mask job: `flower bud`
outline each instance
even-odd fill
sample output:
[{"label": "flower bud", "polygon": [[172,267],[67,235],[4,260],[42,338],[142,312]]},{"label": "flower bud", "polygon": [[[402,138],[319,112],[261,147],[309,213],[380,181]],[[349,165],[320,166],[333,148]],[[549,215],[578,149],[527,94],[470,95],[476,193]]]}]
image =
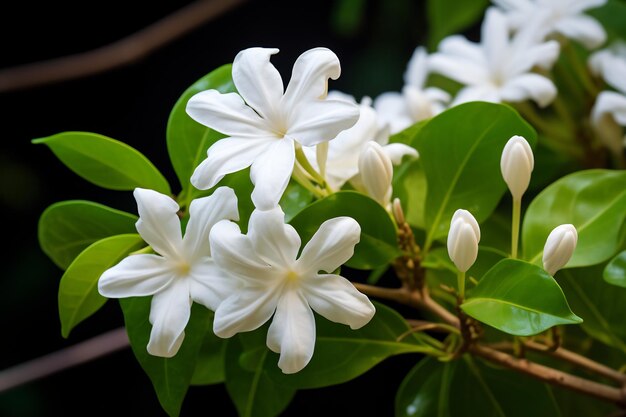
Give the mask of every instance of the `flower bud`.
[{"label": "flower bud", "polygon": [[368,195],[377,201],[384,207],[388,205],[391,197],[392,189],[393,166],[389,157],[380,145],[373,141],[369,141],[360,155],[358,165],[363,187]]},{"label": "flower bud", "polygon": [[531,173],[534,167],[534,159],[532,151],[527,141],[521,136],[515,135],[509,139],[502,152],[501,161],[501,173],[515,201],[520,200],[525,191],[527,190],[530,180]]},{"label": "flower bud", "polygon": [[547,238],[543,253],[543,264],[544,268],[550,275],[554,275],[558,270],[565,266],[570,259],[577,245],[577,229],[571,224],[563,224],[554,228]]},{"label": "flower bud", "polygon": [[452,218],[447,241],[447,245],[449,256],[459,271],[466,272],[473,264],[477,258],[478,248],[478,244],[480,240],[480,229],[478,223],[469,211],[461,209],[457,209]]}]

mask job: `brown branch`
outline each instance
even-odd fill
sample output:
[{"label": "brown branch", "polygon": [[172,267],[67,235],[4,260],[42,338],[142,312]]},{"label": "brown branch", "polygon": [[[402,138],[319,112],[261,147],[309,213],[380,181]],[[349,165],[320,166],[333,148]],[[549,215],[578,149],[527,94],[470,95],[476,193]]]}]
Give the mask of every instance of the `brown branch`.
[{"label": "brown branch", "polygon": [[97,336],[80,343],[44,356],[15,366],[0,372],[0,393],[10,389],[42,378],[68,368],[88,362],[95,359],[125,348],[129,346],[128,338],[124,328],[119,328]]},{"label": "brown branch", "polygon": [[235,7],[245,0],[199,0],[181,9],[145,28],[129,36],[111,44],[86,52],[20,66],[0,70],[0,93],[10,91],[22,89],[93,75],[135,62],[140,59],[216,17]]}]

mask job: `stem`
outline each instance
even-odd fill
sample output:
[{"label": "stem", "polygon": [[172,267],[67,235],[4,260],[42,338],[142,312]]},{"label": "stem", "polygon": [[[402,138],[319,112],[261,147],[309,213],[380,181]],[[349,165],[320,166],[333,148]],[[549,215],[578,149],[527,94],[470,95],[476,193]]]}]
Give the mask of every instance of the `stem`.
[{"label": "stem", "polygon": [[463,271],[458,271],[457,277],[457,281],[459,293],[459,296],[460,300],[463,300],[465,296],[465,277],[466,273]]},{"label": "stem", "polygon": [[521,198],[513,198],[512,226],[511,249],[511,259],[517,259],[518,252],[519,230],[520,226],[521,208]]},{"label": "stem", "polygon": [[315,170],[308,160],[306,156],[303,151],[301,146],[297,144],[295,152],[296,152],[296,158],[297,162],[301,165],[302,169],[314,179],[320,186],[328,191],[332,191],[326,182],[325,178],[322,177],[319,172]]},{"label": "stem", "polygon": [[327,195],[323,191],[316,187],[311,183],[307,177],[307,173],[303,169],[297,161],[296,161],[292,175],[295,180],[306,189],[318,198],[322,198]]},{"label": "stem", "polygon": [[580,60],[578,55],[572,46],[571,42],[564,38],[561,44],[564,52],[567,59],[570,64],[573,71],[577,76],[587,91],[592,97],[596,97],[598,93],[598,89],[591,79],[588,72],[586,67]]}]

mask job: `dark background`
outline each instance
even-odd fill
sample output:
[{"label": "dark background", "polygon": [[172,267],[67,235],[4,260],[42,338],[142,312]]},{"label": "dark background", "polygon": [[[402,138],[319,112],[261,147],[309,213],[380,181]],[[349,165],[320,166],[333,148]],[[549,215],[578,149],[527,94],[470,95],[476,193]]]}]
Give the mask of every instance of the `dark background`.
[{"label": "dark background", "polygon": [[[340,57],[343,76],[329,86],[360,97],[401,89],[404,68],[414,48],[425,41],[427,28],[423,2],[408,0],[288,1],[251,0],[134,64],[91,77],[7,93],[0,93],[0,209],[3,245],[0,286],[0,370],[71,345],[123,324],[120,309],[114,300],[74,330],[67,341],[61,337],[57,308],[57,288],[62,272],[40,251],[37,239],[37,219],[49,204],[68,199],[87,199],[132,212],[137,212],[131,192],[106,191],[86,182],[64,167],[46,147],[31,145],[30,140],[69,130],[91,131],[122,140],[145,154],[163,173],[177,192],[178,184],[166,152],[165,131],[168,114],[180,94],[198,78],[234,58],[239,50],[253,46],[279,47],[282,51],[272,59],[287,82],[294,59],[308,48],[326,45]],[[189,2],[85,2],[77,6],[62,2],[4,2],[0,15],[0,68],[81,52],[116,41],[156,21]],[[149,381],[128,349],[0,394],[0,416],[60,416],[164,415]],[[283,416],[353,415],[392,416],[395,390],[418,357],[411,354],[388,359],[361,377],[343,385],[299,392]],[[235,411],[223,385],[191,388],[180,415],[235,416]],[[357,9],[345,9],[346,4],[365,4],[360,16]]]}]

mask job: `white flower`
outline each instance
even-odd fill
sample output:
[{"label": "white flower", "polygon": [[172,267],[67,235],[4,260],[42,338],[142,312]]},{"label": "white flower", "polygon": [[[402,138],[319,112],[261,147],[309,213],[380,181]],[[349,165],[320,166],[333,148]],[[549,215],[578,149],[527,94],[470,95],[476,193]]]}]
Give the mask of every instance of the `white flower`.
[{"label": "white flower", "polygon": [[280,74],[269,61],[271,55],[277,53],[279,49],[251,48],[240,52],[233,61],[232,77],[238,93],[222,94],[215,90],[202,91],[189,99],[186,112],[196,121],[228,136],[212,145],[208,150],[207,157],[196,169],[190,180],[194,186],[201,189],[210,189],[225,175],[251,166],[250,177],[255,186],[252,197],[255,206],[261,209],[268,209],[276,206],[288,183],[294,167],[296,145],[312,146],[332,139],[342,131],[354,125],[358,118],[358,107],[345,101],[326,99],[328,78],[337,79],[340,74],[339,60],[333,52],[325,48],[314,48],[303,53],[295,62],[290,83],[284,92]]},{"label": "white flower", "polygon": [[378,143],[370,141],[362,152],[359,158],[359,170],[361,182],[366,193],[384,207],[388,206],[390,202],[392,191],[393,168],[391,160]]},{"label": "white flower", "polygon": [[480,229],[478,223],[470,212],[462,209],[457,209],[452,217],[447,242],[447,247],[449,256],[459,271],[466,272],[474,263],[477,257],[478,251],[478,244],[480,240]]},{"label": "white flower", "polygon": [[565,266],[570,259],[577,245],[577,229],[571,224],[563,224],[552,230],[547,239],[544,247],[543,258],[543,264],[544,268],[550,275],[554,275],[557,271]]},{"label": "white flower", "polygon": [[256,210],[251,214],[247,235],[242,235],[238,226],[230,221],[219,222],[213,228],[210,235],[212,253],[217,265],[241,281],[241,287],[221,304],[215,313],[214,333],[223,338],[231,337],[237,333],[256,329],[273,317],[267,336],[267,347],[280,354],[278,365],[284,373],[295,373],[304,368],[313,356],[316,335],[313,310],[332,321],[348,325],[354,330],[368,323],[376,311],[367,297],[356,290],[350,282],[342,276],[330,274],[352,257],[354,249],[360,238],[360,226],[353,218],[339,217],[324,222],[302,251],[300,257],[296,260],[301,244],[300,237],[292,226],[284,224],[284,215],[279,206],[269,211]]},{"label": "white flower", "polygon": [[212,258],[208,238],[211,227],[219,221],[226,219],[238,220],[237,199],[232,189],[220,186],[211,196],[193,200],[189,208],[190,216],[184,237],[182,237],[180,221],[177,215],[179,205],[169,197],[152,190],[136,188],[134,192],[140,217],[136,224],[137,231],[157,254],[137,254],[128,256],[115,266],[104,272],[98,282],[99,293],[106,297],[114,298],[139,297],[153,295],[149,320],[153,327],[147,349],[149,353],[156,356],[171,357],[176,354],[184,339],[184,330],[189,320],[192,301],[197,302],[212,310],[216,309],[220,302],[232,293],[236,283],[219,269]]},{"label": "white flower", "polygon": [[586,10],[604,5],[608,0],[492,0],[495,4],[503,9],[506,13],[512,28],[517,30],[522,28],[530,22],[539,19],[543,20],[542,30],[546,36],[554,33],[558,33],[564,36],[578,41],[586,47],[592,49],[600,46],[606,41],[606,33],[603,27],[593,18],[583,13]]},{"label": "white flower", "polygon": [[509,139],[502,152],[501,159],[501,173],[515,201],[520,199],[527,189],[530,181],[532,171],[534,167],[534,156],[529,144],[522,136],[515,135]]},{"label": "white flower", "polygon": [[594,74],[599,75],[611,86],[618,91],[603,91],[598,95],[591,114],[591,121],[598,135],[610,150],[620,156],[626,141],[622,127],[626,127],[626,75],[626,44],[616,44],[610,48],[591,54],[589,61],[589,67]]},{"label": "white flower", "polygon": [[393,92],[386,92],[377,97],[374,102],[374,107],[383,121],[389,123],[392,134],[400,131],[419,121],[433,117],[443,111],[450,100],[450,94],[438,88],[432,87],[424,88],[428,75],[428,55],[424,47],[417,47],[414,52],[409,62],[404,75],[405,84],[401,93]]},{"label": "white flower", "polygon": [[556,96],[556,88],[552,81],[542,75],[530,72],[534,66],[545,68],[551,67],[558,56],[559,44],[555,41],[540,43],[538,39],[540,20],[530,22],[510,40],[505,16],[495,8],[489,8],[482,25],[481,43],[477,44],[457,35],[446,38],[439,44],[439,51],[431,56],[429,65],[432,71],[442,74],[467,86],[460,90],[454,100],[453,105],[470,101],[507,102],[516,102],[532,99],[541,107],[547,106]]},{"label": "white flower", "polygon": [[[382,123],[377,113],[372,107],[370,97],[364,97],[359,105],[360,113],[359,119],[353,127],[342,132],[334,139],[329,142],[325,168],[325,178],[331,188],[338,190],[348,181],[352,182],[357,188],[361,181],[357,178],[359,171],[359,157],[370,142],[375,142],[381,145],[394,165],[399,165],[405,156],[417,158],[418,154],[415,149],[407,145],[399,143],[389,144],[389,130],[386,124]],[[319,158],[315,148],[302,148],[307,158],[315,168],[319,168]],[[332,90],[327,97],[339,100],[344,100],[356,103],[352,96]]]}]

